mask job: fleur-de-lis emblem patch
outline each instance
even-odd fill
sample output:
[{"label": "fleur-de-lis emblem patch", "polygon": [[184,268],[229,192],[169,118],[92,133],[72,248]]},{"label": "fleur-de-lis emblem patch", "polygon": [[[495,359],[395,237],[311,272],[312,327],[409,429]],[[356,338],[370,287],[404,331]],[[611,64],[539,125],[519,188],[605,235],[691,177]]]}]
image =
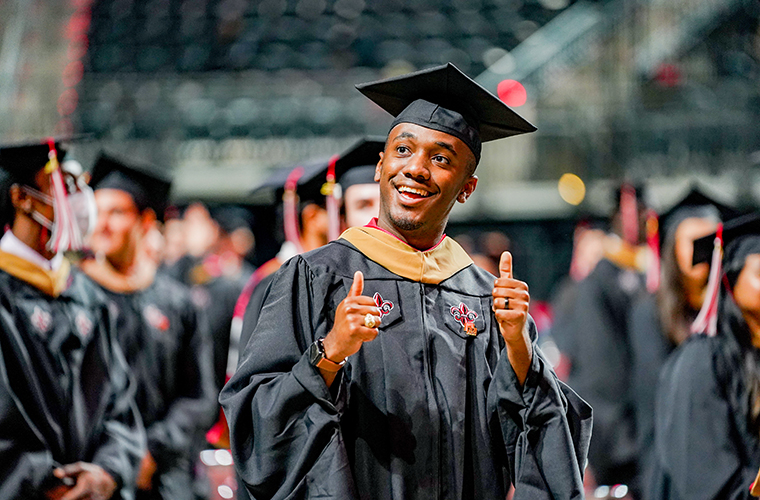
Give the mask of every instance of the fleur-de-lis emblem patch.
[{"label": "fleur-de-lis emblem patch", "polygon": [[392,302],[386,301],[382,298],[378,292],[376,292],[373,297],[374,301],[380,312],[380,317],[382,318],[390,313],[394,306]]},{"label": "fleur-de-lis emblem patch", "polygon": [[44,310],[38,306],[35,306],[33,312],[31,316],[31,324],[36,328],[38,332],[42,334],[46,334],[49,330],[51,326],[52,322],[52,318],[49,312]]},{"label": "fleur-de-lis emblem patch", "polygon": [[162,311],[152,304],[145,307],[143,311],[143,314],[145,318],[151,326],[163,332],[168,330],[170,326],[169,319],[163,313]]},{"label": "fleur-de-lis emblem patch", "polygon": [[85,313],[80,311],[76,317],[75,321],[78,331],[83,339],[84,338],[88,337],[92,331],[93,326],[92,322]]},{"label": "fleur-de-lis emblem patch", "polygon": [[464,303],[461,303],[457,306],[452,306],[450,311],[455,320],[461,324],[466,334],[472,336],[477,335],[477,328],[474,323],[475,319],[478,317],[477,313],[469,309]]}]

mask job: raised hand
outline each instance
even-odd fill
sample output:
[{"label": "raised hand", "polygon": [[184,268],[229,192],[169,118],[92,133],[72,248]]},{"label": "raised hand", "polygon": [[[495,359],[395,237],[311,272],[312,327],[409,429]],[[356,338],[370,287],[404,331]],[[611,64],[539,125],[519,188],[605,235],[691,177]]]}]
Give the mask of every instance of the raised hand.
[{"label": "raised hand", "polygon": [[374,301],[371,297],[362,295],[364,282],[362,273],[358,270],[354,275],[354,280],[347,296],[337,307],[333,327],[324,339],[323,344],[326,358],[335,362],[340,362],[346,358],[358,352],[364,342],[373,341],[378,334],[378,327],[381,321],[380,312]]},{"label": "raised hand", "polygon": [[502,335],[505,340],[510,361],[520,382],[524,382],[532,357],[532,349],[529,335],[527,329],[527,323],[530,298],[527,284],[513,278],[512,263],[512,254],[505,251],[501,256],[499,267],[500,276],[495,280],[493,292],[493,310]]}]

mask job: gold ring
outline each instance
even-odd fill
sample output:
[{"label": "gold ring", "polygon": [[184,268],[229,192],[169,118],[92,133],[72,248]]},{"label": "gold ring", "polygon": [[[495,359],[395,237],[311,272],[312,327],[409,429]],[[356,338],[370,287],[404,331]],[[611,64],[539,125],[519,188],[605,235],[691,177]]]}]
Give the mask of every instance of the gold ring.
[{"label": "gold ring", "polygon": [[374,328],[376,325],[376,321],[375,316],[370,313],[367,313],[364,318],[364,325],[368,328]]}]

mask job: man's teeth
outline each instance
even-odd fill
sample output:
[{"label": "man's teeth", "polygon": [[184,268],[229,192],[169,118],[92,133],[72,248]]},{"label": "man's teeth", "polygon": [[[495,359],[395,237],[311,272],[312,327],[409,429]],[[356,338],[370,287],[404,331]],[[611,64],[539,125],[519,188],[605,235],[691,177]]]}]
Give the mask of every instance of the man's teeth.
[{"label": "man's teeth", "polygon": [[431,193],[429,193],[425,191],[409,187],[403,186],[398,188],[398,192],[405,193],[417,195],[423,197],[427,197]]}]

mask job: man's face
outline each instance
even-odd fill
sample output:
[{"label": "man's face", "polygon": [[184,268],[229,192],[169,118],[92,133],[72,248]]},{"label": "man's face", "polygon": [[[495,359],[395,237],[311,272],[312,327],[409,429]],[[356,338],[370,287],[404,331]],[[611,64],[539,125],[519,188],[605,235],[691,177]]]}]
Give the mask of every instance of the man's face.
[{"label": "man's face", "polygon": [[373,218],[378,217],[380,202],[380,189],[378,183],[371,183],[367,184],[355,184],[348,187],[344,194],[344,201],[346,225],[349,227],[360,227],[366,225]]},{"label": "man's face", "polygon": [[136,247],[141,231],[141,220],[139,211],[131,195],[124,191],[108,188],[96,190],[94,194],[98,213],[97,223],[91,238],[90,246],[94,252],[103,254],[107,257],[112,257],[123,253]]},{"label": "man's face", "polygon": [[376,169],[375,178],[380,184],[380,216],[401,231],[421,235],[439,233],[445,225],[450,211],[457,199],[462,201],[474,191],[478,180],[471,172],[471,166],[474,162],[474,155],[461,140],[451,135],[409,123],[400,123],[390,131],[385,150]]}]

